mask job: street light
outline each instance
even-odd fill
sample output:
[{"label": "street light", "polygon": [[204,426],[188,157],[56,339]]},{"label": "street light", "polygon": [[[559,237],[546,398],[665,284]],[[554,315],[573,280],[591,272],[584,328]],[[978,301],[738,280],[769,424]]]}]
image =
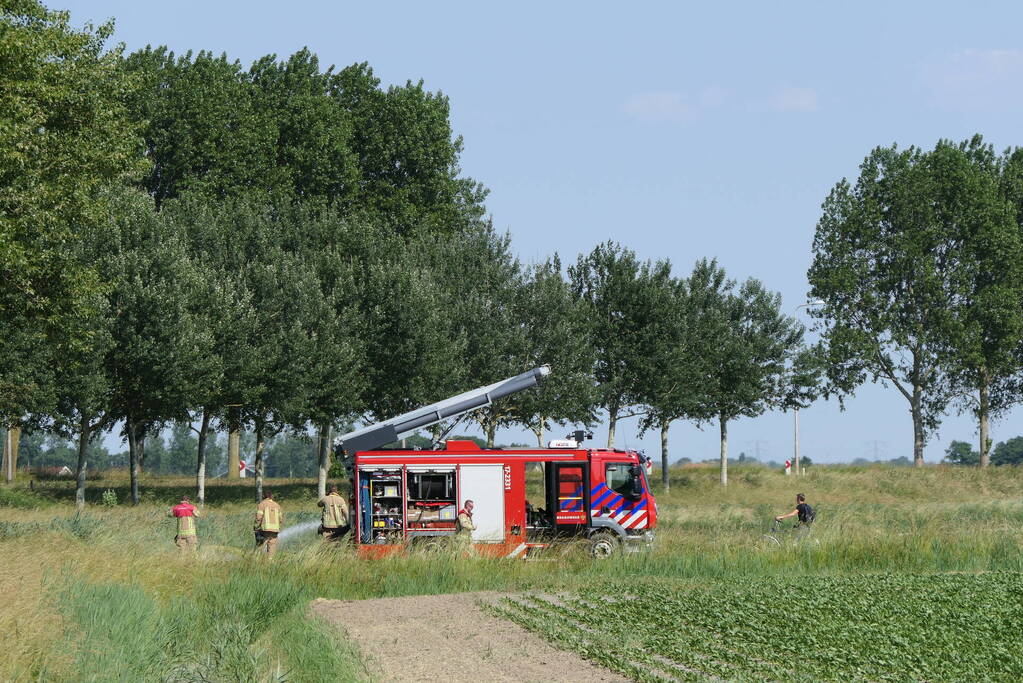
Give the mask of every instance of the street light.
[{"label": "street light", "polygon": [[[801,475],[799,439],[799,407],[795,405],[794,410],[794,461],[795,471],[797,476]],[[795,307],[793,314],[795,314],[799,309],[822,305],[826,303],[822,300],[811,300],[799,305]]]},{"label": "street light", "polygon": [[822,300],[811,300],[799,305],[795,307],[794,311],[798,311],[801,308],[815,306],[824,305],[826,302]]}]

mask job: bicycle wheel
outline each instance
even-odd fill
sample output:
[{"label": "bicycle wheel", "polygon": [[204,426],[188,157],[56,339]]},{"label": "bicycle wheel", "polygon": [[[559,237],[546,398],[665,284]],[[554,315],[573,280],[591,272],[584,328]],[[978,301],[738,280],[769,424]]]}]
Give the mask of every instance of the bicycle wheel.
[{"label": "bicycle wheel", "polygon": [[820,541],[808,530],[796,534],[796,543],[800,548],[811,549],[819,548],[821,545]]},{"label": "bicycle wheel", "polygon": [[766,534],[761,537],[757,547],[761,550],[775,550],[780,548],[782,544],[779,538],[770,534]]}]

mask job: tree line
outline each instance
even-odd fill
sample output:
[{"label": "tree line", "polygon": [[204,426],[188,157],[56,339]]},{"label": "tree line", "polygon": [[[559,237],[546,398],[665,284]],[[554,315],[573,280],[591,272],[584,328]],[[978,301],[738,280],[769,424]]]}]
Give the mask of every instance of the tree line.
[{"label": "tree line", "polygon": [[[991,448],[990,465],[1018,465],[1023,464],[1023,436],[1017,436],[995,445]],[[953,440],[946,449],[943,462],[955,465],[972,466],[979,466],[981,462],[981,454],[967,442],[957,440]]]},{"label": "tree line", "polygon": [[131,54],[105,48],[113,26],[73,29],[66,14],[23,0],[2,11],[7,58],[0,60],[0,278],[0,413],[8,425],[50,430],[76,441],[79,506],[84,504],[88,456],[100,435],[116,429],[127,443],[133,501],[156,434],[171,423],[193,430],[198,498],[202,502],[210,449],[218,431],[227,432],[228,452],[237,454],[243,428],[253,433],[256,497],[262,492],[266,446],[277,434],[317,433],[316,465],[321,492],[329,469],[331,433],[343,425],[382,419],[548,362],[556,372],[544,385],[473,415],[490,445],[498,428],[522,424],[542,442],[553,425],[607,421],[610,447],[620,419],[639,416],[641,429],[660,432],[666,486],[669,427],[678,420],[717,425],[722,484],[727,484],[728,424],[769,410],[806,407],[821,394],[845,397],[867,378],[893,384],[911,401],[918,464],[926,436],[950,401],[975,397],[981,429],[1019,396],[1019,267],[1018,152],[998,157],[978,139],[959,145],[943,142],[932,152],[875,149],[855,186],[842,181],[828,198],[815,240],[810,282],[823,342],[807,348],[802,324],[782,312],[781,298],[756,279],[735,280],[713,259],[699,259],[687,273],[676,273],[668,260],[644,261],[624,245],[606,241],[566,265],[557,255],[524,265],[485,214],[486,189],[458,167],[462,141],[451,129],[448,98],[417,83],[383,88],[367,64],[323,68],[308,49],[284,59],[269,54],[248,66],[207,52],[179,54],[151,46]]},{"label": "tree line", "polygon": [[558,256],[523,265],[484,215],[485,188],[459,173],[460,140],[450,129],[448,99],[415,83],[383,89],[367,64],[323,69],[307,49],[282,60],[270,54],[245,69],[237,62],[208,53],[175,55],[160,47],[125,55],[103,49],[111,28],[72,30],[65,15],[28,1],[3,16],[16,51],[4,80],[17,83],[5,154],[5,243],[23,262],[6,262],[4,274],[19,285],[5,290],[1,411],[9,423],[50,429],[77,442],[78,500],[82,505],[89,448],[104,432],[117,428],[127,443],[132,497],[136,502],[149,439],[170,422],[195,425],[198,496],[203,500],[208,444],[215,428],[236,439],[244,426],[255,434],[255,487],[259,496],[267,440],[282,432],[317,430],[320,486],[326,478],[331,430],[341,424],[384,418],[547,362],[555,368],[554,379],[539,389],[475,414],[489,444],[500,426],[523,424],[541,441],[552,424],[591,423],[606,412],[611,446],[619,418],[642,412],[645,427],[660,429],[667,457],[667,426],[677,418],[720,423],[724,482],[727,422],[779,404],[803,329],[780,311],[780,298],[754,279],[736,285],[714,261],[699,261],[690,276],[676,277],[667,261],[641,262],[631,250],[610,241],[564,268]]},{"label": "tree line", "polygon": [[914,462],[921,466],[924,446],[950,407],[974,415],[978,426],[978,465],[990,463],[990,422],[1023,401],[1023,149],[1013,147],[999,154],[978,135],[961,143],[941,139],[933,149],[877,147],[864,159],[856,182],[839,181],[825,201],[813,244],[813,263],[809,271],[810,296],[822,303],[810,311],[818,319],[828,392],[846,397],[868,379],[892,388],[905,399],[912,421]]}]

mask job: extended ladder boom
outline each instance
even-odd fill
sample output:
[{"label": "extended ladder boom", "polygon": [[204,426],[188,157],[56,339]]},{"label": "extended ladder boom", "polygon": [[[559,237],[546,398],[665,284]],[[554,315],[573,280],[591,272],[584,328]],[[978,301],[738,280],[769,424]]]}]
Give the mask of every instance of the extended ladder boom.
[{"label": "extended ladder boom", "polygon": [[371,450],[396,441],[419,430],[445,420],[458,418],[470,412],[489,405],[495,400],[533,387],[550,373],[550,366],[544,365],[508,379],[458,395],[402,415],[347,433],[339,438],[338,448],[352,457],[357,451]]}]

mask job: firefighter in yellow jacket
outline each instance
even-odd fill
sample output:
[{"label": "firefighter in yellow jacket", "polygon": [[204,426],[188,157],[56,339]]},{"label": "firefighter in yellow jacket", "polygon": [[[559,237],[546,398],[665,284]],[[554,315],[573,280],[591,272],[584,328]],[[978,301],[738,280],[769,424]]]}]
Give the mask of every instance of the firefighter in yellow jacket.
[{"label": "firefighter in yellow jacket", "polygon": [[475,551],[472,541],[472,532],[477,528],[472,520],[473,514],[474,502],[466,499],[463,509],[459,510],[456,521],[456,532],[454,538],[454,543],[456,551],[463,556],[471,556],[475,555]]},{"label": "firefighter in yellow jacket", "polygon": [[195,520],[201,513],[191,502],[189,496],[183,495],[179,504],[175,506],[168,512],[168,516],[174,517],[177,522],[177,530],[175,538],[175,545],[183,551],[190,550],[194,552],[197,548],[197,532]]},{"label": "firefighter in yellow jacket", "polygon": [[331,485],[327,495],[318,500],[317,506],[323,508],[320,527],[319,531],[325,542],[333,542],[338,541],[349,531],[349,508],[344,498],[339,495],[337,485]]},{"label": "firefighter in yellow jacket", "polygon": [[268,490],[263,493],[263,499],[257,508],[254,527],[256,539],[256,550],[264,549],[268,556],[273,556],[277,548],[278,535],[282,527],[283,515],[280,506],[274,501],[272,492]]}]

